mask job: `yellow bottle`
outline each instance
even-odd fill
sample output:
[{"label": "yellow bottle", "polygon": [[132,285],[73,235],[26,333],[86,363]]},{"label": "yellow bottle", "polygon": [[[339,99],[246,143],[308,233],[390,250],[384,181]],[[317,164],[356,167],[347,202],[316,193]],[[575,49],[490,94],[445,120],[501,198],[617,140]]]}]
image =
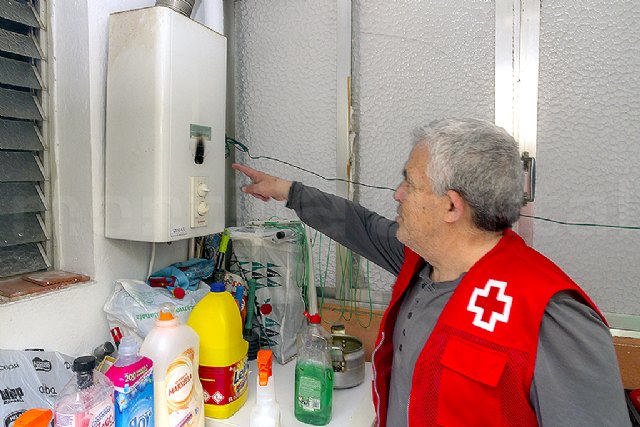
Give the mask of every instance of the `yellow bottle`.
[{"label": "yellow bottle", "polygon": [[199,375],[204,390],[205,416],[220,419],[228,418],[241,408],[247,399],[248,383],[247,357],[248,343],[243,339],[241,316],[237,305],[230,293],[225,291],[224,283],[212,283],[211,292],[196,304],[190,315],[187,323],[197,332],[200,338],[200,358]]}]

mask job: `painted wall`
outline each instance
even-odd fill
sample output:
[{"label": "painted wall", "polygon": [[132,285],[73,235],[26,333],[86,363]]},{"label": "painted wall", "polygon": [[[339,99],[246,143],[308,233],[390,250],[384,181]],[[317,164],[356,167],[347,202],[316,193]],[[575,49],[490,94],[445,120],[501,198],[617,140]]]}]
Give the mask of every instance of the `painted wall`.
[{"label": "painted wall", "polygon": [[[52,51],[53,79],[50,84],[54,105],[52,151],[56,162],[52,180],[54,186],[55,268],[88,274],[94,279],[92,283],[4,305],[0,308],[0,343],[3,348],[19,349],[36,347],[59,351],[74,356],[89,352],[110,337],[103,306],[113,289],[116,280],[122,278],[145,279],[149,266],[152,244],[108,239],[104,238],[104,167],[107,40],[107,26],[109,13],[155,5],[155,0],[53,0],[50,26],[54,35]],[[171,245],[156,244],[155,269],[187,257],[187,242],[178,242]],[[209,0],[207,24],[222,34],[222,0]],[[204,6],[198,1],[193,17],[204,23]]]},{"label": "painted wall", "polygon": [[[636,161],[640,156],[640,31],[637,22],[640,12],[640,2],[619,0],[585,0],[579,4],[572,2],[545,2],[541,11],[538,140],[537,147],[538,181],[535,215],[569,222],[640,226],[640,205],[636,188],[640,178]],[[569,226],[539,221],[534,223],[534,246],[555,261],[591,295],[604,311],[640,316],[640,292],[637,284],[640,274],[640,230]]]},{"label": "painted wall", "polygon": [[[542,3],[540,32],[540,74],[537,153],[538,185],[534,214],[563,221],[640,226],[640,206],[634,190],[638,180],[640,97],[639,49],[640,29],[634,22],[640,12],[640,3],[621,0]],[[401,179],[401,172],[412,145],[411,130],[440,117],[470,116],[494,120],[495,1],[418,1],[352,0],[353,38],[353,126],[356,133],[355,180],[394,188]],[[335,2],[277,2],[276,6],[257,0],[245,0],[236,4],[237,46],[237,136],[248,145],[253,154],[274,156],[327,176],[335,176],[335,33]],[[640,292],[636,291],[640,272],[638,231],[565,226],[535,220],[533,246],[555,261],[588,291],[603,311],[640,316]],[[293,217],[281,204],[240,197],[237,206],[240,220],[266,219],[271,215]],[[257,168],[334,192],[336,186],[301,171],[266,160],[254,160],[242,158]],[[390,191],[362,188],[355,193],[357,202],[392,218],[396,207]],[[373,290],[389,290],[394,278],[377,267],[371,273]]]},{"label": "painted wall", "polygon": [[[404,164],[412,147],[412,129],[436,118],[450,116],[472,116],[492,121],[494,100],[494,7],[492,2],[473,2],[468,0],[405,2],[390,3],[386,0],[352,0],[352,75],[353,129],[355,133],[355,181],[393,188],[401,181]],[[279,2],[275,5],[257,0],[236,2],[236,72],[237,108],[236,134],[249,148],[253,156],[266,155],[282,159],[328,177],[336,177],[336,72],[337,14],[335,2],[300,1]],[[240,156],[241,160],[263,170],[335,193],[336,185],[305,172],[268,160],[254,160]],[[241,194],[237,206],[239,221],[267,219],[271,216],[296,217],[278,202],[265,203]],[[355,201],[390,218],[395,216],[396,203],[391,191],[355,186]],[[325,237],[321,256],[314,250],[315,263],[327,271],[327,286],[336,286],[334,251],[327,257]],[[389,291],[394,277],[372,263],[369,270],[371,287],[375,291]],[[358,275],[363,286],[366,269],[362,267]],[[316,284],[321,281],[316,269]]]}]

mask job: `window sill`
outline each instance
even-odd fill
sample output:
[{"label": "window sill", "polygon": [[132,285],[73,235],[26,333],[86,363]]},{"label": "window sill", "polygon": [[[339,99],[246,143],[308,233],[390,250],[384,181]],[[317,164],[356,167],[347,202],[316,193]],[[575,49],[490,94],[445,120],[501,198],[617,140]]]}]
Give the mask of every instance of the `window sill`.
[{"label": "window sill", "polygon": [[[77,275],[73,275],[68,280],[54,281],[47,283],[35,283],[25,280],[21,277],[0,281],[0,305],[23,301],[31,300],[41,296],[84,285],[94,283],[88,276]],[[64,272],[53,271],[48,273],[55,275],[59,275]]]}]

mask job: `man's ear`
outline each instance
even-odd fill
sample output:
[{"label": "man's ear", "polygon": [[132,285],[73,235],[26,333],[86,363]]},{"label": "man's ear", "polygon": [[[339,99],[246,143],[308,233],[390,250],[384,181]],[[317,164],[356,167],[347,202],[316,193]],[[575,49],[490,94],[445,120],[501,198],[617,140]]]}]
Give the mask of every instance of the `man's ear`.
[{"label": "man's ear", "polygon": [[448,190],[445,195],[448,200],[449,205],[448,210],[445,215],[445,222],[453,223],[462,220],[465,213],[468,208],[464,200],[461,195],[457,192],[452,190]]}]

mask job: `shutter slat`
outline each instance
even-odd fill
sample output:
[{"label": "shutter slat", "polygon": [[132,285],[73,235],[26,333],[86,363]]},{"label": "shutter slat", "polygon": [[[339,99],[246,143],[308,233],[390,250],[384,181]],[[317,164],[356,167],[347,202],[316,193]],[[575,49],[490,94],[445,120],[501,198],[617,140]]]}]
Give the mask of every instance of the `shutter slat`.
[{"label": "shutter slat", "polygon": [[30,243],[28,244],[5,247],[0,247],[0,277],[6,277],[29,272],[46,269],[48,266],[39,249],[37,243]]},{"label": "shutter slat", "polygon": [[45,206],[35,186],[35,183],[0,183],[0,199],[3,203],[0,203],[0,215],[33,212],[41,212],[45,210]]},{"label": "shutter slat", "polygon": [[12,246],[22,244],[38,242],[42,242],[46,240],[46,236],[37,218],[36,214],[14,214],[12,215],[0,215],[0,247]]},{"label": "shutter slat", "polygon": [[25,87],[33,89],[41,89],[34,67],[28,62],[14,60],[8,58],[0,57],[0,83],[15,86]]},{"label": "shutter slat", "polygon": [[9,120],[4,120],[0,119],[0,149],[19,150],[41,151],[43,148],[41,141],[36,131],[34,123],[30,122]]},{"label": "shutter slat", "polygon": [[29,152],[14,152],[0,151],[0,182],[42,181],[44,180],[42,173],[34,157],[33,153]]},{"label": "shutter slat", "polygon": [[29,36],[1,29],[0,30],[0,50],[32,58],[41,59],[41,56],[33,38]]},{"label": "shutter slat", "polygon": [[36,28],[40,26],[38,21],[31,7],[26,4],[10,0],[0,1],[0,18],[2,18]]},{"label": "shutter slat", "polygon": [[33,120],[42,120],[42,117],[32,93],[0,88],[0,116],[13,118]]}]

